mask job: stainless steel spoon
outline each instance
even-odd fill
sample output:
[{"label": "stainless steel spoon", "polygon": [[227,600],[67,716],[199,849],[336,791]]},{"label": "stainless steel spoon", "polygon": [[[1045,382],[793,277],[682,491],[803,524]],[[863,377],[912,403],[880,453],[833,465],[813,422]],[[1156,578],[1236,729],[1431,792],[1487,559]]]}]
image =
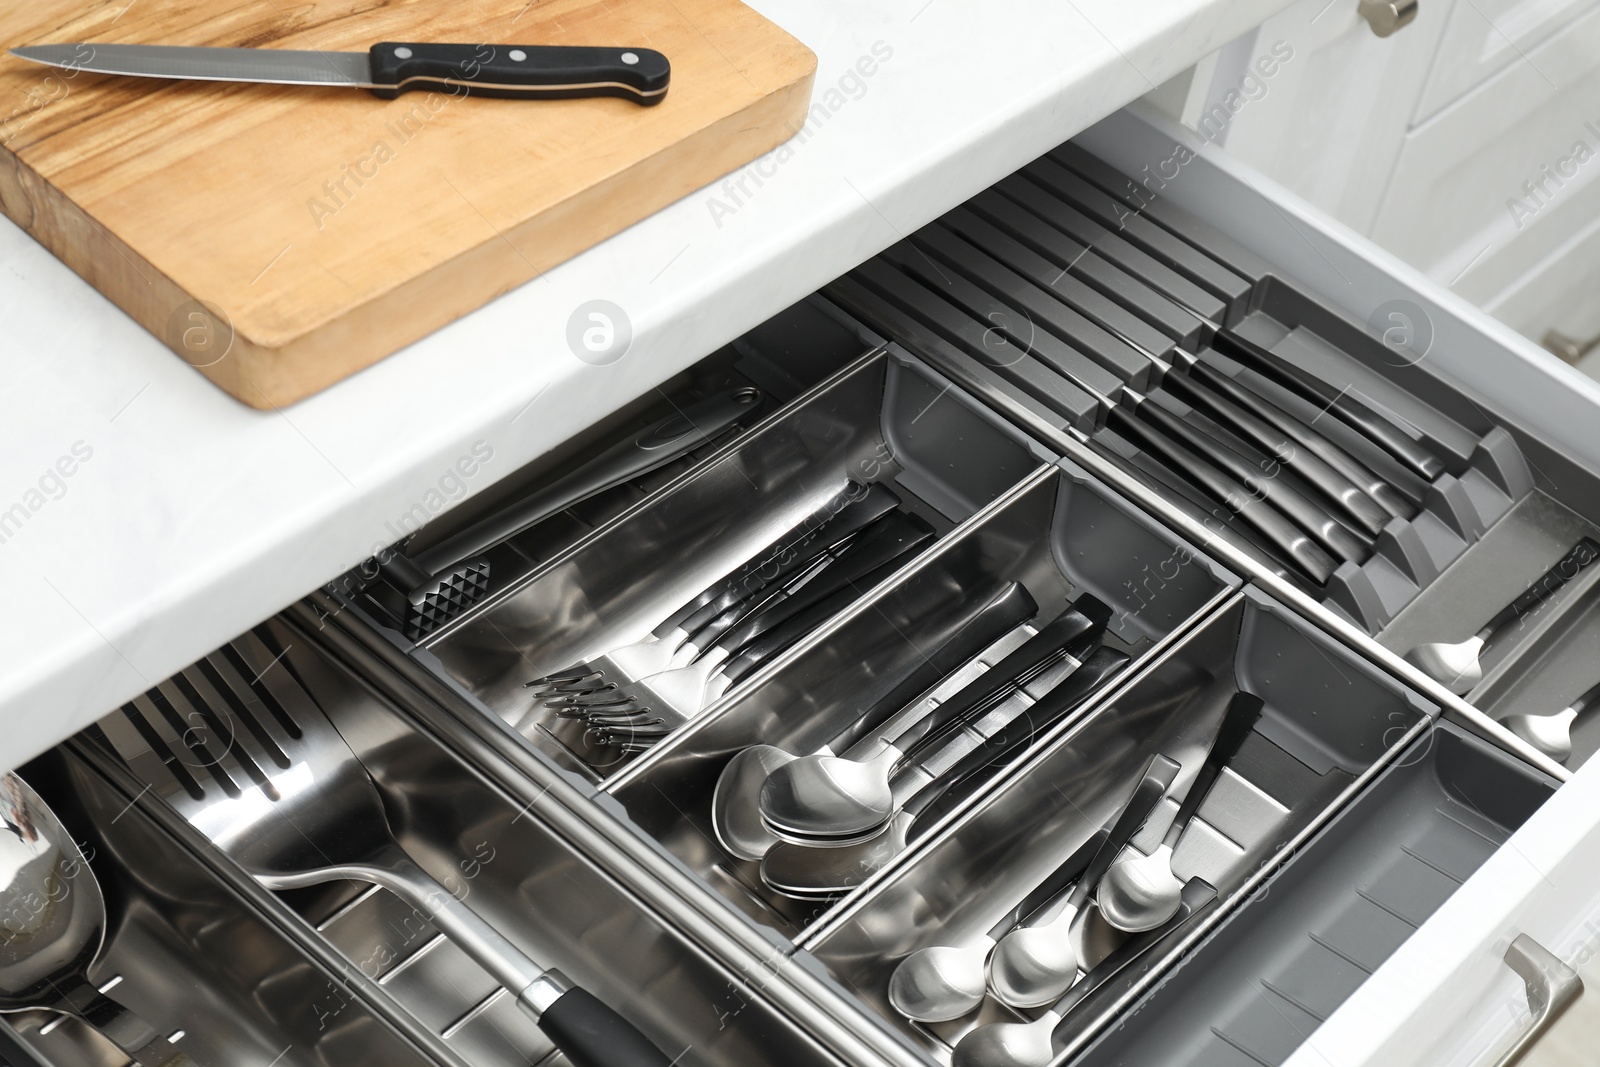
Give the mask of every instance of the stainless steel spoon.
[{"label": "stainless steel spoon", "polygon": [[1481,653],[1494,636],[1535,609],[1600,557],[1600,543],[1585,536],[1544,575],[1491,619],[1474,636],[1458,642],[1434,642],[1418,645],[1407,654],[1407,659],[1455,693],[1465,694],[1482,682]]},{"label": "stainless steel spoon", "polygon": [[1153,951],[1181,936],[1185,927],[1216,907],[1216,890],[1197,878],[1187,883],[1180,912],[1161,929],[1131,936],[1091,969],[1042,1015],[1029,1023],[998,1023],[981,1026],[967,1033],[955,1046],[951,1067],[1048,1067],[1057,1055],[1057,1032],[1073,1008],[1144,952]]},{"label": "stainless steel spoon", "polygon": [[1162,842],[1148,856],[1134,855],[1116,861],[1099,884],[1096,895],[1100,912],[1113,927],[1126,932],[1140,932],[1156,928],[1176,914],[1185,882],[1173,873],[1171,865],[1174,849],[1221,773],[1252,732],[1264,706],[1259,697],[1241,690],[1232,698],[1203,763],[1192,782]]},{"label": "stainless steel spoon", "polygon": [[1182,766],[1159,752],[1151,757],[1104,843],[1070,893],[1035,924],[1020,927],[1000,939],[988,963],[989,988],[999,1001],[1016,1008],[1037,1007],[1057,999],[1072,982],[1082,961],[1070,935],[1074,923],[1109,866],[1146,821]]},{"label": "stainless steel spoon", "polygon": [[889,1001],[903,1016],[915,1021],[932,1022],[953,1020],[977,1009],[987,992],[986,966],[990,952],[1002,936],[1077,880],[1109,834],[1103,829],[1092,836],[992,926],[988,932],[968,944],[957,946],[942,945],[920,948],[903,958],[892,973],[888,988]]},{"label": "stainless steel spoon", "polygon": [[1025,756],[1041,733],[1070,716],[1129,661],[1125,653],[1103,646],[1035,703],[1029,706],[983,743],[967,753],[907,801],[882,831],[846,848],[824,843],[812,848],[781,841],[764,855],[760,871],[767,884],[780,892],[802,899],[821,899],[852,890],[908,848],[921,831],[935,826],[1004,769]]},{"label": "stainless steel spoon", "polygon": [[72,837],[41,797],[18,776],[7,772],[0,781],[0,897],[0,1013],[43,1010],[80,1018],[102,1033],[142,1067],[177,1067],[194,1063],[135,1014],[109,998],[87,976],[102,949],[107,922],[106,909],[98,882]]},{"label": "stainless steel spoon", "polygon": [[[903,680],[862,715],[816,751],[816,755],[871,755],[867,752],[851,753],[855,746],[894,715],[1038,611],[1035,601],[1019,583],[1007,582],[989,595],[971,596],[925,620],[926,651]],[[712,799],[712,826],[719,845],[740,859],[759,860],[778,841],[760,821],[759,792],[771,772],[799,757],[778,746],[761,744],[748,747],[734,756],[720,774]]]},{"label": "stainless steel spoon", "polygon": [[1572,755],[1571,726],[1582,713],[1600,701],[1600,683],[1575,698],[1564,710],[1546,714],[1515,714],[1504,717],[1501,721],[1507,728],[1537,749],[1559,762],[1564,762]]},{"label": "stainless steel spoon", "polygon": [[1055,659],[1068,644],[1097,638],[1110,616],[1110,609],[1096,598],[1084,595],[1066,612],[922,719],[883,739],[883,747],[865,761],[826,755],[806,756],[773,770],[760,789],[759,806],[763,823],[777,838],[854,837],[886,825],[899,807],[892,779],[897,768],[911,765],[944,742],[946,728],[961,721],[976,709],[990,706],[1015,688],[1021,675]]}]

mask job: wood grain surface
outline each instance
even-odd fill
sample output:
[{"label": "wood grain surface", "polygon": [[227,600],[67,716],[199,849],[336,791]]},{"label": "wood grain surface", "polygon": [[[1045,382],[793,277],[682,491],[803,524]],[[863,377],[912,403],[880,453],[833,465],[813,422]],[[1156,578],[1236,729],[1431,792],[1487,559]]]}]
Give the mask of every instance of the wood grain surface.
[{"label": "wood grain surface", "polygon": [[816,61],[810,50],[736,0],[311,0],[40,1],[0,8],[0,46],[79,41],[361,51],[382,40],[641,46],[667,53],[674,70],[666,101],[648,109],[620,99],[521,102],[416,92],[385,102],[362,90],[157,81],[58,70],[0,56],[0,210],[218,385],[252,407],[277,407],[315,392],[451,321],[776,146],[804,123]]}]

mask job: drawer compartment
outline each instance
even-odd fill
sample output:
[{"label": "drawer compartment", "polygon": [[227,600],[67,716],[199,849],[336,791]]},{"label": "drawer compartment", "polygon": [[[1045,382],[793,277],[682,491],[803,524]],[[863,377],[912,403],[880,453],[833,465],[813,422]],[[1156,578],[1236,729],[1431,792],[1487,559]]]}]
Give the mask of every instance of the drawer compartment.
[{"label": "drawer compartment", "polygon": [[[77,753],[59,748],[19,770],[64,824],[100,885],[107,911],[106,937],[88,978],[161,1035],[181,1034],[172,1045],[196,1064],[314,1067],[335,1063],[376,1067],[430,1067],[433,1061],[363,1002],[344,974],[307,958],[289,938],[214,881],[207,868],[173,841],[126,795],[97,774]],[[43,1010],[4,1015],[1,1023],[35,1058],[15,1062],[63,1067],[122,1067],[130,1057],[83,1021]],[[30,923],[18,921],[35,910],[25,897],[7,917],[7,944],[26,943]],[[62,903],[75,887],[51,880],[51,875],[41,883],[48,902]],[[10,1062],[13,1054],[0,1042],[0,1059]]]},{"label": "drawer compartment", "polygon": [[[1070,466],[1042,468],[940,544],[890,587],[869,597],[757,683],[603,786],[636,828],[655,840],[753,920],[791,938],[828,915],[856,887],[889,876],[896,859],[888,854],[852,867],[837,881],[799,888],[771,877],[770,856],[757,860],[731,852],[713,809],[752,818],[756,794],[731,792],[730,759],[757,744],[799,756],[816,752],[875,707],[884,709],[881,726],[854,734],[849,753],[866,759],[879,737],[892,736],[1039,629],[1091,596],[1111,609],[1103,644],[1129,656],[1131,670],[1165,645],[1235,586],[1233,577],[1157,527],[1083,472]],[[1058,677],[1047,674],[937,749],[925,764],[936,774],[1003,729]],[[1014,582],[1037,609],[1016,622],[988,623],[974,611]],[[788,863],[835,863],[856,849],[806,848],[789,852]],[[918,820],[911,844],[935,832],[956,791]],[[961,640],[977,646],[927,679],[927,666]],[[980,776],[961,788],[979,796],[985,780]],[[832,751],[844,754],[844,743],[832,741]]]},{"label": "drawer compartment", "polygon": [[[1195,912],[1125,941],[1111,933],[1092,898],[1086,905],[1091,933],[1084,941],[1112,954],[1107,968],[1093,968],[1056,1003],[1055,1055],[1063,1058],[1113,1022],[1138,992],[1158,981],[1181,953],[1275,870],[1401,749],[1427,730],[1438,708],[1356,659],[1262,594],[1249,587],[1020,769],[961,820],[940,832],[914,860],[807,934],[800,946],[871,1007],[915,1039],[940,1063],[978,1027],[1041,1017],[1041,1010],[1009,1008],[989,993],[975,1010],[945,1021],[915,1023],[903,1017],[889,998],[890,980],[903,960],[921,948],[986,944],[1019,918],[1019,903],[1116,816],[1145,768],[1158,753],[1182,766],[1124,855],[1150,854],[1164,837],[1236,693],[1252,693],[1265,703],[1258,720],[1175,843],[1171,871],[1186,882],[1185,901]],[[1050,896],[1027,905],[1042,923],[1053,916]]]},{"label": "drawer compartment", "polygon": [[[748,665],[739,652],[708,674],[711,655],[684,671],[675,660],[641,668],[614,650],[646,640],[705,589],[730,585],[753,606],[783,587],[795,591],[794,604],[832,577],[825,569],[808,590],[809,569],[791,565],[828,541],[870,491],[895,504],[897,512],[851,541],[847,553],[892,520],[920,531],[925,540],[948,531],[1025,475],[1040,460],[1018,436],[922,369],[879,352],[864,357],[784,408],[694,468],[414,650],[415,657],[563,766],[595,781],[614,775],[651,744],[738,691],[733,669]],[[890,564],[846,584],[862,592],[895,568]],[[592,680],[565,684],[569,671]],[[582,704],[582,718],[564,700]]]},{"label": "drawer compartment", "polygon": [[[463,905],[538,967],[556,967],[684,1063],[839,1064],[806,1030],[771,1007],[742,977],[717,964],[658,913],[589,843],[556,831],[546,807],[515,803],[314,646],[292,623],[274,619],[113,713],[86,733],[75,749],[124,795],[97,802],[115,834],[153,820],[164,828],[140,838],[141,862],[157,863],[165,854],[182,874],[185,852],[206,857],[214,882],[187,890],[194,899],[243,893],[294,942],[338,961],[337,973],[364,977],[363,994],[405,1019],[426,1054],[391,1050],[380,1033],[361,1045],[361,999],[347,992],[349,1018],[321,1009],[354,1027],[350,1054],[320,1052],[318,1043],[340,1039],[336,1027],[318,1036],[318,997],[305,994],[317,971],[288,948],[273,956],[271,939],[217,927],[198,913],[189,924],[220,941],[191,946],[194,961],[237,958],[239,990],[218,981],[214,996],[240,996],[240,1004],[196,1013],[192,989],[165,982],[157,953],[121,962],[132,985],[164,991],[152,1017],[174,1019],[173,1028],[216,1026],[223,1034],[196,1063],[233,1066],[259,1047],[263,1065],[292,1041],[304,1063],[432,1063],[457,1067],[516,1067],[535,1062],[566,1062],[496,974],[477,962],[442,917]],[[385,854],[351,794],[350,769],[370,778],[398,848],[438,885],[420,898],[341,877],[357,852],[410,880]],[[79,796],[111,792],[95,773],[82,772],[71,783]],[[274,1005],[267,993],[282,988],[288,1008],[283,1019],[255,1017]],[[271,893],[249,873],[252,866],[284,881]],[[348,761],[336,774],[329,766],[346,744]],[[338,734],[331,744],[319,714]]]},{"label": "drawer compartment", "polygon": [[[1235,176],[1170,129],[1123,113],[1045,156],[831,285],[826,292],[875,331],[922,355],[1069,457],[1089,451],[1156,493],[1159,512],[1250,558],[1246,570],[1322,618],[1353,626],[1475,704],[1493,703],[1498,679],[1525,673],[1565,646],[1554,638],[1582,625],[1600,575],[1586,541],[1600,532],[1600,458],[1535,405],[1557,410],[1575,400],[1538,369],[1489,390],[1481,384],[1496,343],[1418,291],[1399,297],[1386,267],[1361,260],[1335,235],[1307,233],[1245,177]],[[1546,592],[1487,635],[1466,668],[1429,665],[1422,646],[1467,641],[1535,584]],[[1355,311],[1340,304],[1359,285],[1375,305]],[[1558,582],[1542,576],[1575,549]]]},{"label": "drawer compartment", "polygon": [[1158,988],[1130,1009],[1140,1023],[1114,1029],[1072,1063],[1096,1067],[1179,1064],[1224,1067],[1253,1063],[1277,1067],[1552,794],[1556,783],[1448,724],[1441,724],[1409,747],[1364,794],[1190,954]]}]

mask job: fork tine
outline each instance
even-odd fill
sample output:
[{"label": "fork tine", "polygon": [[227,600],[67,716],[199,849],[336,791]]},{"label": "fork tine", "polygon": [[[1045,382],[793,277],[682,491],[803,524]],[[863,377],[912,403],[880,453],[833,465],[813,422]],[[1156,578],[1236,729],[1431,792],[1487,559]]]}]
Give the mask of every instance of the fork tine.
[{"label": "fork tine", "polygon": [[179,756],[180,747],[169,743],[167,738],[152,722],[153,710],[147,714],[148,696],[139,696],[101,720],[100,725],[117,754],[141,779],[162,792],[158,767],[176,781],[186,795],[194,801],[202,801],[206,794],[205,787],[193,771],[197,770]]},{"label": "fork tine", "polygon": [[[242,787],[248,784],[259,787],[272,799],[278,799],[277,790],[272,786],[268,769],[276,760],[252,750],[251,717],[237,702],[226,699],[227,684],[219,678],[214,680],[215,668],[208,672],[201,668],[202,660],[171,678],[172,685],[184,695],[203,728],[213,732],[219,743],[217,765],[228,770],[236,783]],[[276,755],[283,760],[283,767],[290,765],[280,750]]]}]

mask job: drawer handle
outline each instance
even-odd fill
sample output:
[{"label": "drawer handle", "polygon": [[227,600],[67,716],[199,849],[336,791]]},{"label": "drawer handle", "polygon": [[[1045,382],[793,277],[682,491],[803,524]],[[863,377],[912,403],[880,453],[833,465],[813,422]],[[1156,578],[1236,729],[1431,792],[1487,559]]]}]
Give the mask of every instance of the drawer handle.
[{"label": "drawer handle", "polygon": [[1581,341],[1559,331],[1549,330],[1543,339],[1542,346],[1569,364],[1575,364],[1591,351],[1600,346],[1600,335]]},{"label": "drawer handle", "polygon": [[1511,1049],[1497,1061],[1495,1067],[1510,1067],[1520,1059],[1583,992],[1583,983],[1577,972],[1526,934],[1519,934],[1504,954],[1504,961],[1524,980],[1529,1004],[1534,1016],[1533,1024]]},{"label": "drawer handle", "polygon": [[1359,0],[1358,14],[1365,19],[1376,36],[1387,37],[1408,25],[1416,18],[1419,8],[1419,0]]}]

